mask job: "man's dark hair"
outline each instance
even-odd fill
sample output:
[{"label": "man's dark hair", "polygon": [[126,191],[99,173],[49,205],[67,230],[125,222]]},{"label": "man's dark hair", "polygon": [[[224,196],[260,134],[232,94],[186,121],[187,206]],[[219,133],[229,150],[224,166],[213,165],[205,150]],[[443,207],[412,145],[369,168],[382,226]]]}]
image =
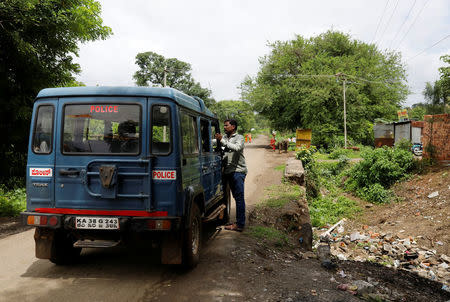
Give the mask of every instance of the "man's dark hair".
[{"label": "man's dark hair", "polygon": [[226,123],[224,122],[228,122],[232,125],[235,126],[235,131],[237,132],[238,125],[236,120],[232,119],[227,119],[223,122]]}]

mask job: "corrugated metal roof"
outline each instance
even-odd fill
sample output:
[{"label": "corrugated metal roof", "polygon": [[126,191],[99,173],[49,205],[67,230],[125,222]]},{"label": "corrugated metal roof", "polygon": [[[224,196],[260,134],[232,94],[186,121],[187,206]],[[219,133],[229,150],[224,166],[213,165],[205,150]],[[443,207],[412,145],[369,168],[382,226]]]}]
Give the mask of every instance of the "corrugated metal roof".
[{"label": "corrugated metal roof", "polygon": [[62,97],[93,96],[130,96],[153,97],[160,97],[173,99],[177,103],[182,106],[198,111],[210,116],[215,116],[209,109],[205,107],[203,100],[197,97],[191,97],[173,88],[143,87],[97,87],[73,87],[53,88],[49,88],[41,90],[36,98],[36,99],[53,97]]}]

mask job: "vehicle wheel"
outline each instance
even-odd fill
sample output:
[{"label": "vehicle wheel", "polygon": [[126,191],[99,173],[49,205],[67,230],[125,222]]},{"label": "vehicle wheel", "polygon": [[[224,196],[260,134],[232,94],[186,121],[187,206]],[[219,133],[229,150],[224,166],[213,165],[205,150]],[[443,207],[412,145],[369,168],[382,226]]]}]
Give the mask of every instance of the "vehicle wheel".
[{"label": "vehicle wheel", "polygon": [[186,267],[191,268],[196,267],[199,261],[199,257],[201,248],[202,222],[199,207],[194,203],[191,210],[189,220],[189,228],[185,230],[183,263]]},{"label": "vehicle wheel", "polygon": [[218,220],[218,224],[220,225],[224,225],[230,222],[231,212],[231,196],[229,184],[227,184],[225,189],[224,191],[224,195],[221,203],[224,204],[225,204],[226,208],[224,211],[224,215],[222,219],[219,218]]},{"label": "vehicle wheel", "polygon": [[53,240],[52,249],[51,254],[50,261],[58,265],[65,265],[70,264],[76,262],[79,258],[82,249],[73,247],[73,244],[75,241],[71,234],[66,232],[62,230],[55,231],[55,236]]}]

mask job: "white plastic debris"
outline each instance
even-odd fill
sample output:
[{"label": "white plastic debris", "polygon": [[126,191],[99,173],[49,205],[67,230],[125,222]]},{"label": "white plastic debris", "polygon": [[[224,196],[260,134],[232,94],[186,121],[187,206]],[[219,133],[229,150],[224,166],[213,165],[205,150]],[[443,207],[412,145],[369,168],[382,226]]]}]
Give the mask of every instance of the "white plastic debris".
[{"label": "white plastic debris", "polygon": [[434,191],[436,192],[433,192],[428,195],[428,198],[435,198],[435,197],[439,196],[439,192],[438,191]]}]

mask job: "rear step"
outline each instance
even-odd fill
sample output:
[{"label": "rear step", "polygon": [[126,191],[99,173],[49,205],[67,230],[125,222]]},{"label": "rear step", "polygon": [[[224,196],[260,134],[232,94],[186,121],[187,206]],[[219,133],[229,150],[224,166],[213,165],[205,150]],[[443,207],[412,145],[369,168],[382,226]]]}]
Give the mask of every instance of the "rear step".
[{"label": "rear step", "polygon": [[209,215],[203,219],[203,222],[207,222],[211,221],[215,219],[220,215],[223,215],[224,213],[225,208],[226,210],[226,205],[223,204],[217,208]]},{"label": "rear step", "polygon": [[100,240],[77,240],[73,245],[73,247],[80,248],[105,248],[112,247],[116,246],[120,244],[120,241]]}]

